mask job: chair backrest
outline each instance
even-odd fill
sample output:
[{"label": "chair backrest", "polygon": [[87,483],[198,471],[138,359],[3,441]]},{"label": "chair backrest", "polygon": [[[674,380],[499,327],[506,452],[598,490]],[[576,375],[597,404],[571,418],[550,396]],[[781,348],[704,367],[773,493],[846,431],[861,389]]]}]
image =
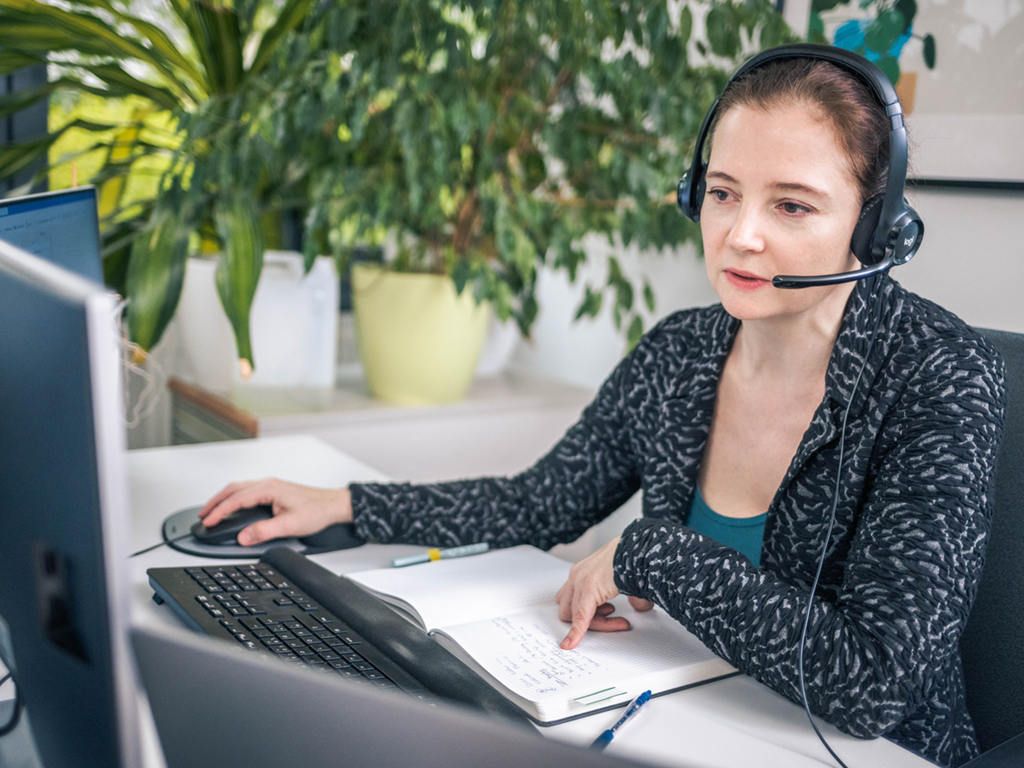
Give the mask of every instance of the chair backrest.
[{"label": "chair backrest", "polygon": [[1024,334],[978,329],[1001,351],[1006,367],[1007,407],[1003,441],[997,460],[994,516],[984,569],[975,603],[960,644],[966,679],[967,706],[974,722],[982,752],[1024,732]]}]

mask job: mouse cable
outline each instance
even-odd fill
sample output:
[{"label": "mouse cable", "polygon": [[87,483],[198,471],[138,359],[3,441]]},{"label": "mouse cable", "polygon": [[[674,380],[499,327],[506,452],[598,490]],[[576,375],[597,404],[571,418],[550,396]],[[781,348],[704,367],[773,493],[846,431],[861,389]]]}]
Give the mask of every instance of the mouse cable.
[{"label": "mouse cable", "polygon": [[13,682],[15,691],[14,704],[12,713],[7,723],[0,725],[0,738],[4,737],[15,729],[20,719],[22,704],[20,689],[11,665],[4,656],[2,650],[0,650],[0,662],[8,669],[8,673],[0,681],[0,687],[9,679]]},{"label": "mouse cable", "polygon": [[133,553],[128,557],[130,558],[151,551],[164,545],[179,541],[192,535],[192,532],[187,533],[171,539],[166,539],[158,543]]},{"label": "mouse cable", "polygon": [[798,666],[800,692],[804,708],[814,732],[828,752],[841,768],[848,768],[831,747],[813,720],[806,688],[805,671],[805,649],[809,624],[816,592],[820,579],[836,519],[838,501],[842,480],[842,474],[845,455],[845,442],[847,421],[854,397],[868,363],[881,322],[881,300],[877,300],[878,310],[867,350],[844,411],[840,432],[839,454],[838,465],[829,522],[815,576],[812,583],[800,638]]}]

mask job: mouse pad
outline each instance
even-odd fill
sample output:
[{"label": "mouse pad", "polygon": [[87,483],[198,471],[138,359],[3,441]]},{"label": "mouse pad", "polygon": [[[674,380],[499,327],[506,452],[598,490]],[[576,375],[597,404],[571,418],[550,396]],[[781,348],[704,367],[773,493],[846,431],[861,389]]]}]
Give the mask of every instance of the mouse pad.
[{"label": "mouse pad", "polygon": [[[186,507],[172,514],[164,521],[162,531],[163,537],[170,547],[187,554],[222,559],[257,559],[267,550],[275,546],[286,546],[301,554],[308,553],[309,548],[295,538],[284,538],[249,547],[244,547],[236,544],[224,545],[202,544],[190,535],[191,526],[198,521],[198,514],[202,506]],[[181,536],[186,536],[177,541],[173,540]]]}]

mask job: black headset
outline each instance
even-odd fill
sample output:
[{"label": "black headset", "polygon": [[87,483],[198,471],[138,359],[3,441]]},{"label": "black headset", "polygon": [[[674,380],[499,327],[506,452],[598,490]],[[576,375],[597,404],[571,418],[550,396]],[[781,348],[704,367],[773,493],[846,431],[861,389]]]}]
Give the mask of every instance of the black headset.
[{"label": "black headset", "polygon": [[[755,56],[743,65],[730,80],[730,84],[748,72],[769,62],[797,58],[807,58],[828,61],[856,76],[870,88],[884,107],[891,124],[889,136],[889,169],[885,192],[865,202],[851,239],[851,250],[864,269],[823,276],[774,276],[772,283],[777,288],[796,288],[830,285],[858,280],[907,262],[917,253],[925,228],[921,219],[903,197],[907,170],[907,135],[901,106],[895,91],[885,74],[870,61],[849,51],[829,46],[810,44],[793,44],[770,49]],[[704,146],[718,106],[720,96],[705,116],[696,143],[691,167],[678,183],[677,200],[680,211],[692,221],[698,222],[705,193],[707,164],[703,158]]]}]

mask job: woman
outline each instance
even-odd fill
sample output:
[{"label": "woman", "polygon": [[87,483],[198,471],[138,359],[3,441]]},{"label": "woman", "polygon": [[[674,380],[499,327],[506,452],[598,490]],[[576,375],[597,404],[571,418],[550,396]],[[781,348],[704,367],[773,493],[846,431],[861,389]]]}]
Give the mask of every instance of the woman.
[{"label": "woman", "polygon": [[[580,420],[547,456],[518,476],[429,485],[359,484],[340,490],[311,489],[271,480],[230,485],[210,501],[201,513],[210,526],[238,507],[272,502],[276,517],[242,531],[241,544],[313,532],[330,523],[353,520],[361,536],[444,547],[484,540],[498,547],[527,542],[543,548],[574,539],[643,488],[643,517],[627,526],[621,537],[574,566],[557,597],[561,619],[572,622],[562,648],[574,648],[588,630],[626,630],[628,619],[613,615],[606,601],[623,591],[637,610],[658,604],[733,665],[795,701],[800,701],[798,649],[811,586],[824,547],[824,565],[805,646],[806,691],[811,709],[853,736],[886,737],[943,765],[957,765],[977,753],[957,648],[979,577],[992,506],[991,486],[1004,402],[1001,361],[991,346],[950,313],[905,291],[885,273],[854,283],[787,291],[772,287],[771,276],[831,274],[856,267],[850,241],[864,203],[886,186],[889,120],[876,96],[856,76],[823,60],[790,58],[756,67],[728,85],[715,114],[700,217],[708,276],[722,304],[673,314],[650,331],[610,376]],[[826,543],[837,480],[833,530]]]}]

